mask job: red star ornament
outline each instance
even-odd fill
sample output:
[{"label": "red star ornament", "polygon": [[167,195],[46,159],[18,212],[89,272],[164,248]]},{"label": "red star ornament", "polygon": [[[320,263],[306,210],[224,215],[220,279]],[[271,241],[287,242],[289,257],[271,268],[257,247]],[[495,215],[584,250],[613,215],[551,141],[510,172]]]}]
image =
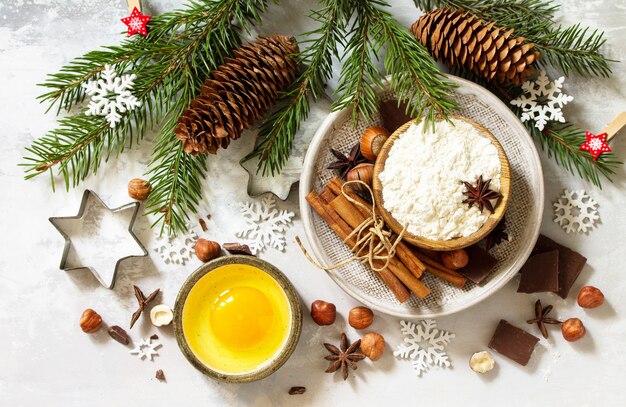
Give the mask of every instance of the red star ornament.
[{"label": "red star ornament", "polygon": [[152,16],[144,15],[135,7],[130,15],[130,16],[120,19],[128,28],[127,36],[129,37],[135,34],[139,34],[144,36],[148,36],[147,25]]},{"label": "red star ornament", "polygon": [[607,133],[603,133],[596,135],[586,130],[586,142],[582,144],[579,148],[580,150],[589,152],[592,156],[594,161],[603,153],[610,152],[612,151],[607,142]]}]

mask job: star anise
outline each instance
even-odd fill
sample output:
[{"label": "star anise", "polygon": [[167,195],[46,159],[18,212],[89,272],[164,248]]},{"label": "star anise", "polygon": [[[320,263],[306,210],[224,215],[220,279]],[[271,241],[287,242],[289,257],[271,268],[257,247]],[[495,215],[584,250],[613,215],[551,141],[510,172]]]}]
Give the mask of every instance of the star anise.
[{"label": "star anise", "polygon": [[332,353],[324,358],[333,363],[324,371],[327,373],[333,373],[340,369],[343,379],[347,380],[349,371],[348,366],[354,370],[358,369],[356,363],[366,357],[363,353],[358,352],[361,343],[360,339],[351,344],[346,335],[342,333],[341,338],[340,349],[333,345],[328,343],[324,343],[325,348]]},{"label": "star anise", "polygon": [[134,285],[133,284],[134,291],[138,304],[138,309],[132,314],[130,325],[131,329],[135,323],[138,319],[142,313],[144,309],[147,304],[154,300],[159,293],[161,289],[158,289],[153,292],[146,298],[140,288]]},{"label": "star anise", "polygon": [[504,215],[501,220],[495,227],[492,231],[485,239],[485,249],[488,251],[494,247],[502,243],[502,241],[508,241],[509,237],[508,233],[506,229],[506,223]]},{"label": "star anise", "polygon": [[353,168],[359,164],[369,162],[361,153],[360,145],[358,142],[351,150],[348,156],[346,156],[340,152],[334,149],[330,149],[331,153],[338,159],[327,167],[329,169],[335,169],[339,170],[342,178],[345,179],[348,172]]},{"label": "star anise", "polygon": [[537,324],[544,338],[548,339],[548,332],[545,324],[561,324],[561,321],[547,316],[553,308],[553,306],[549,305],[543,308],[540,300],[537,300],[535,304],[535,318],[527,321],[528,324]]},{"label": "star anise", "polygon": [[493,213],[494,209],[491,201],[499,199],[502,195],[498,192],[489,189],[491,180],[484,181],[482,175],[477,179],[475,188],[471,183],[463,181],[462,182],[468,190],[462,194],[468,197],[462,202],[467,204],[471,208],[475,203],[479,209],[482,213],[484,207],[485,208]]}]

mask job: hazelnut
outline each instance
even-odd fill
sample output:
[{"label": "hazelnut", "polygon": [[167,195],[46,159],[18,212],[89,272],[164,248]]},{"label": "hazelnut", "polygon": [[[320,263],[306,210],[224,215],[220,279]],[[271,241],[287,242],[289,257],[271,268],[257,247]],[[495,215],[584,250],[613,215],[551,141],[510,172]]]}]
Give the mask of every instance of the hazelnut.
[{"label": "hazelnut", "polygon": [[221,249],[220,245],[216,242],[204,239],[197,239],[194,250],[196,255],[199,260],[203,262],[207,262],[219,256]]},{"label": "hazelnut", "polygon": [[385,342],[383,336],[379,334],[374,332],[370,332],[363,336],[361,340],[361,350],[370,360],[375,361],[379,359],[383,355],[385,347]]},{"label": "hazelnut", "polygon": [[577,318],[570,318],[562,323],[561,328],[563,337],[568,341],[573,342],[578,340],[585,336],[586,330],[581,320]]},{"label": "hazelnut", "polygon": [[442,252],[441,256],[443,264],[446,268],[453,270],[458,270],[468,265],[469,259],[467,252],[463,249],[453,250],[454,251]]},{"label": "hazelnut", "polygon": [[97,332],[100,328],[102,324],[102,318],[97,312],[92,309],[86,309],[82,314],[80,320],[80,326],[83,332],[90,334]]},{"label": "hazelnut", "polygon": [[390,135],[388,131],[385,128],[377,126],[373,126],[366,129],[362,135],[360,140],[361,154],[368,160],[375,161],[383,146]]},{"label": "hazelnut", "polygon": [[325,325],[329,325],[333,324],[336,318],[336,308],[334,304],[330,303],[321,300],[317,300],[312,303],[311,308],[311,316],[315,323],[321,326]]},{"label": "hazelnut", "polygon": [[[346,181],[361,181],[371,187],[373,181],[373,177],[374,165],[369,163],[363,163],[356,166],[349,171],[346,176]],[[358,190],[365,189],[359,184],[357,185],[349,185]]]},{"label": "hazelnut", "polygon": [[363,306],[359,306],[351,309],[348,316],[348,321],[351,326],[356,329],[364,329],[368,327],[372,324],[374,315],[371,309]]},{"label": "hazelnut", "polygon": [[152,187],[148,181],[138,178],[134,178],[129,181],[128,186],[128,195],[133,199],[142,201],[146,199],[149,195],[151,191]]},{"label": "hazelnut", "polygon": [[577,301],[579,305],[584,308],[595,308],[601,306],[604,302],[604,296],[602,292],[598,288],[591,286],[583,286],[578,295]]},{"label": "hazelnut", "polygon": [[495,361],[493,357],[489,352],[485,351],[481,351],[473,354],[470,359],[469,363],[472,370],[478,373],[485,373],[491,371],[495,365]]}]

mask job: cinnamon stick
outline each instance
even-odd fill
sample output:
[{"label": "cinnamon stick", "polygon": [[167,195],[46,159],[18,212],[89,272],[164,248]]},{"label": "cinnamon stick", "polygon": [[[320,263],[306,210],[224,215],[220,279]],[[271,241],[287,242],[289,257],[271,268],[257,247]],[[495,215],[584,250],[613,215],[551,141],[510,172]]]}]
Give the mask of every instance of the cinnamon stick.
[{"label": "cinnamon stick", "polygon": [[434,260],[416,248],[417,249],[413,249],[413,253],[422,261],[427,265],[427,272],[435,275],[459,287],[463,288],[466,282],[467,282],[467,278],[461,274],[453,270],[447,268],[442,264]]},{"label": "cinnamon stick", "polygon": [[[306,199],[312,207],[327,223],[332,230],[343,240],[347,238],[351,231],[350,226],[344,221],[339,216],[336,212],[331,209],[327,202],[318,194],[314,190],[307,195]],[[388,269],[385,269],[380,272],[376,273],[392,292],[399,302],[404,303],[409,299],[411,294],[398,278]],[[350,247],[354,247],[355,242],[353,238],[346,242]]]},{"label": "cinnamon stick", "polygon": [[[423,273],[427,269],[423,262],[418,259],[404,242],[400,242],[396,247],[396,255],[400,260],[417,278],[421,278]],[[344,188],[345,193],[351,198],[360,203],[362,205],[353,205],[354,208],[360,212],[363,216],[368,217],[372,216],[371,204],[367,203],[365,200],[355,193],[353,189],[348,186]],[[334,177],[327,184],[328,188],[337,196],[342,195],[342,187],[343,183],[339,178]],[[376,213],[380,216],[378,209]]]},{"label": "cinnamon stick", "polygon": [[[423,298],[431,292],[424,284],[419,281],[404,264],[394,257],[390,259],[388,266],[389,270],[394,274],[419,298]],[[367,219],[361,213],[357,211],[353,204],[342,195],[338,195],[328,204],[354,229]],[[375,267],[382,267],[385,262],[379,261],[380,265]]]}]

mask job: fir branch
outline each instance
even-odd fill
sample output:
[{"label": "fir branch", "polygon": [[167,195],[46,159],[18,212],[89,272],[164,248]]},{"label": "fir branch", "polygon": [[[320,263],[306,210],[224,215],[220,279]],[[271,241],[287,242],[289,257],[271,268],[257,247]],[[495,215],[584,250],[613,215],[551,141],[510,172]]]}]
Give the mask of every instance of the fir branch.
[{"label": "fir branch", "polygon": [[37,98],[42,102],[49,102],[49,110],[56,105],[59,113],[62,109],[68,110],[78,103],[82,102],[85,95],[81,85],[89,80],[96,78],[102,70],[105,64],[112,65],[123,71],[137,66],[156,57],[161,59],[163,55],[171,55],[175,50],[176,43],[182,38],[173,37],[181,28],[185,27],[185,35],[182,39],[197,36],[200,28],[199,24],[214,14],[213,10],[206,9],[214,2],[203,1],[199,3],[192,3],[185,9],[163,14],[159,16],[154,16],[148,24],[148,28],[150,33],[148,37],[136,36],[124,40],[120,45],[103,47],[102,49],[92,51],[71,61],[56,73],[49,75],[46,81],[39,85],[50,90]]},{"label": "fir branch", "polygon": [[[27,150],[32,156],[25,157],[26,177],[31,178],[55,167],[65,180],[66,187],[75,186],[88,175],[93,172],[114,153],[119,154],[129,145],[142,138],[147,126],[165,120],[150,168],[154,197],[148,201],[148,212],[163,211],[165,215],[159,219],[168,223],[168,230],[173,233],[184,230],[187,213],[195,208],[201,196],[200,190],[196,188],[204,174],[204,164],[200,162],[201,157],[184,157],[176,153],[175,137],[172,132],[177,116],[194,97],[205,77],[240,43],[239,30],[231,24],[234,17],[245,31],[260,20],[260,15],[267,7],[267,0],[200,0],[191,3],[186,9],[164,14],[151,20],[148,37],[126,40],[121,45],[91,52],[71,62],[42,85],[50,90],[39,99],[61,109],[70,109],[85,98],[82,83],[97,76],[105,64],[110,63],[119,71],[132,70],[137,76],[133,92],[144,104],[126,115],[114,130],[104,125],[101,118],[87,118],[83,112],[61,119],[59,127],[34,142]],[[176,179],[168,182],[162,176],[166,171],[172,172]]]},{"label": "fir branch", "polygon": [[530,40],[536,42],[536,47],[541,53],[542,57],[539,62],[545,61],[549,64],[559,69],[566,75],[573,71],[582,76],[598,76],[609,77],[611,70],[609,64],[610,60],[605,57],[600,53],[600,49],[605,43],[603,32],[596,30],[592,32],[586,27],[577,24],[568,28],[559,27],[550,31],[546,38],[538,36]]},{"label": "fir branch", "polygon": [[399,24],[386,9],[390,7],[384,0],[353,0],[353,8],[357,14],[352,36],[348,43],[347,51],[350,55],[345,61],[340,78],[340,86],[337,91],[341,96],[334,106],[337,109],[353,106],[353,119],[356,114],[368,118],[377,110],[377,98],[375,87],[382,87],[380,74],[371,62],[371,56],[377,54],[383,46],[387,47],[384,62],[385,69],[391,77],[390,86],[399,99],[414,102],[408,104],[411,116],[418,117],[427,112],[426,121],[433,121],[436,114],[445,117],[457,106],[450,96],[449,90],[455,86],[451,81],[447,80],[425,48],[414,39],[407,29]]},{"label": "fir branch", "polygon": [[332,106],[333,110],[351,109],[351,116],[354,123],[358,121],[359,117],[372,117],[378,108],[378,98],[376,88],[382,88],[382,76],[373,61],[377,56],[384,44],[381,28],[377,21],[378,11],[374,6],[373,2],[366,0],[352,0],[353,8],[356,16],[349,32],[349,37],[344,51],[348,56],[343,61],[343,65],[340,73],[339,84],[335,92],[339,96]]},{"label": "fir branch", "polygon": [[258,170],[265,174],[273,174],[279,171],[287,161],[295,135],[299,129],[302,121],[307,119],[310,110],[309,95],[315,102],[322,93],[326,82],[332,75],[332,56],[339,58],[337,52],[339,45],[343,43],[344,30],[347,19],[346,11],[349,7],[345,0],[321,0],[322,7],[309,13],[309,18],[320,24],[317,29],[304,33],[306,40],[300,42],[301,46],[307,44],[306,49],[297,56],[303,63],[305,67],[292,89],[280,98],[283,106],[265,119],[260,128],[258,136],[259,142],[253,151],[245,159],[259,158]]},{"label": "fir branch", "polygon": [[202,198],[202,180],[206,175],[206,155],[199,155],[195,156],[184,152],[182,143],[174,136],[173,129],[176,123],[177,113],[181,113],[185,106],[179,106],[178,110],[173,111],[170,119],[164,126],[159,140],[155,146],[148,172],[150,176],[149,181],[153,187],[146,203],[146,213],[156,215],[153,226],[160,224],[160,234],[166,233],[171,234],[186,230],[189,217],[189,213],[195,213],[197,207]]},{"label": "fir branch", "polygon": [[457,86],[445,77],[427,51],[420,43],[416,41],[407,29],[403,27],[385,11],[379,10],[379,20],[387,45],[387,52],[384,62],[386,70],[391,76],[391,88],[400,100],[411,101],[408,114],[413,117],[419,117],[426,113],[425,122],[434,122],[435,116],[439,115],[445,118],[458,106],[452,98],[449,90]]},{"label": "fir branch", "polygon": [[[309,37],[317,37],[300,56],[307,66],[296,85],[282,100],[288,103],[272,115],[262,124],[259,136],[261,141],[247,159],[259,157],[258,169],[265,174],[278,172],[287,160],[296,133],[309,112],[309,92],[316,97],[331,74],[331,57],[339,55],[338,46],[344,44],[343,38],[348,38],[345,50],[345,62],[341,72],[338,90],[339,98],[333,105],[333,109],[353,108],[353,119],[359,115],[370,117],[377,109],[376,87],[381,85],[382,74],[375,68],[371,58],[386,46],[387,50],[384,62],[387,72],[392,75],[391,86],[401,99],[414,99],[419,103],[411,104],[412,112],[416,116],[428,111],[430,120],[437,114],[446,116],[455,105],[448,91],[454,84],[446,79],[425,49],[384,8],[390,8],[386,2],[379,0],[348,0],[336,1],[324,0],[322,8],[310,16],[321,24],[318,29],[306,34]],[[348,20],[354,12],[354,22],[348,26]]]},{"label": "fir branch", "polygon": [[[591,182],[598,187],[602,188],[602,177],[612,182],[611,177],[623,163],[619,159],[615,154],[602,154],[597,161],[593,160],[591,154],[578,148],[586,141],[585,131],[569,123],[561,123],[549,121],[543,131],[536,128],[533,122],[525,122],[524,124],[532,137],[539,142],[541,147],[547,154],[549,158],[553,157],[557,163],[571,173]],[[471,72],[456,69],[452,73],[477,83],[488,89],[512,109],[518,118],[522,112],[520,108],[510,105],[510,101],[518,97],[521,92],[521,87],[512,85],[499,86],[490,81]]]},{"label": "fir branch", "polygon": [[[202,198],[202,180],[206,174],[205,155],[194,156],[184,152],[182,144],[173,133],[178,118],[196,95],[200,86],[211,70],[215,69],[239,42],[236,31],[231,28],[230,21],[235,18],[244,30],[248,31],[251,24],[260,22],[260,14],[267,9],[267,1],[255,0],[222,0],[224,6],[219,8],[216,15],[211,16],[205,26],[206,39],[197,38],[187,49],[191,52],[190,59],[194,69],[185,71],[178,86],[171,88],[176,91],[166,94],[167,100],[176,100],[169,108],[166,120],[161,130],[160,140],[155,146],[148,172],[153,189],[146,204],[148,214],[158,214],[155,224],[161,223],[161,234],[167,229],[168,235],[186,230],[190,212],[195,212],[198,204]],[[210,27],[213,21],[217,21],[217,26]]]},{"label": "fir branch", "polygon": [[541,131],[535,127],[532,123],[526,123],[526,127],[533,137],[540,142],[542,149],[546,151],[549,158],[553,157],[558,165],[601,188],[602,186],[602,177],[610,181],[612,176],[616,171],[623,164],[616,155],[609,153],[603,153],[595,162],[588,152],[579,149],[580,145],[586,141],[585,131],[567,123],[548,122],[547,126]]}]

